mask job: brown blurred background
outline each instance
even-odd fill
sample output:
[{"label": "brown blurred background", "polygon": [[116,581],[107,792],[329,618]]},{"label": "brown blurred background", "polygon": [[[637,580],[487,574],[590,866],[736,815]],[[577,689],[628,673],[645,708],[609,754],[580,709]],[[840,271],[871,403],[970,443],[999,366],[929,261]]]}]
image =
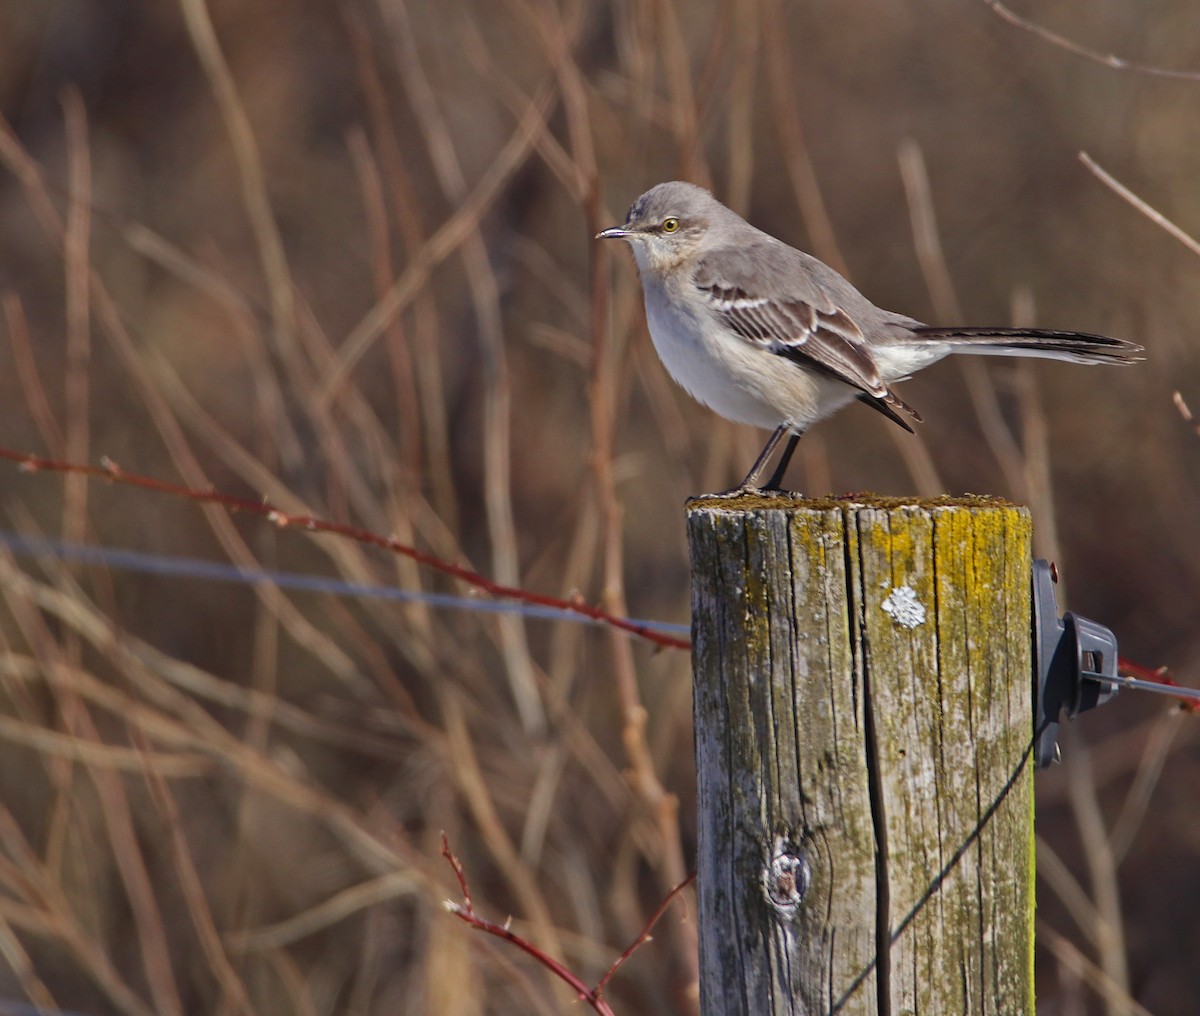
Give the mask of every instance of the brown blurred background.
[{"label": "brown blurred background", "polygon": [[[940,364],[903,388],[926,421],[915,439],[856,406],[807,435],[790,479],[805,492],[996,493],[1032,506],[1040,553],[1057,559],[1071,608],[1115,628],[1126,656],[1200,684],[1200,441],[1171,403],[1175,389],[1200,410],[1200,257],[1117,195],[1077,158],[1081,151],[1185,231],[1200,236],[1200,81],[1104,67],[1006,23],[984,3],[573,2],[0,0],[0,297],[0,444],[230,491],[386,533],[505,581],[641,617],[687,622],[684,498],[737,481],[764,436],[717,420],[671,385],[649,347],[631,259],[589,239],[655,181],[700,181],[756,224],[840,267],[875,303],[937,323],[1032,324],[1116,334],[1145,344],[1147,362],[1127,371],[1002,361]],[[523,955],[452,920],[440,905],[458,889],[440,854],[442,829],[465,864],[479,908],[537,941],[594,983],[690,865],[694,822],[687,655],[572,625],[124,573],[25,557],[1,562],[0,998],[91,1013],[564,1013],[576,1003]],[[1199,718],[1127,693],[1068,731],[1064,765],[1039,776],[1039,1013],[1195,1013],[1200,990]],[[129,488],[21,473],[0,468],[5,528],[103,544],[458,593],[456,584],[375,551]],[[1194,3],[1022,4],[1043,25],[1099,53],[1200,74]],[[619,1014],[693,1012],[694,932],[679,904],[608,989]]]}]

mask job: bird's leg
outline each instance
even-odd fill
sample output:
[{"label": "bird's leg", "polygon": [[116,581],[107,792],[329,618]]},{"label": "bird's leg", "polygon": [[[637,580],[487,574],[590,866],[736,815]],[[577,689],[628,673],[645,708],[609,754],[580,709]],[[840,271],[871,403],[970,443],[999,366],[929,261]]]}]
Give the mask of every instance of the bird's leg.
[{"label": "bird's leg", "polygon": [[764,486],[763,491],[781,491],[783,478],[803,432],[792,432],[776,467]]},{"label": "bird's leg", "polygon": [[757,485],[758,478],[770,459],[775,449],[788,430],[787,425],[780,425],[772,434],[744,479],[734,491],[756,491],[760,489]]},{"label": "bird's leg", "polygon": [[705,495],[711,497],[734,498],[746,493],[773,493],[782,492],[780,484],[800,437],[800,433],[792,433],[781,457],[779,464],[771,475],[765,486],[760,488],[757,482],[760,475],[766,467],[779,443],[792,430],[788,424],[777,427],[756,459],[749,472],[739,485],[719,494]]},{"label": "bird's leg", "polygon": [[785,425],[781,425],[774,431],[744,479],[738,486],[714,496],[732,498],[737,497],[744,493],[752,493],[761,490],[757,485],[758,477],[766,466],[779,442],[787,432],[789,428]]}]

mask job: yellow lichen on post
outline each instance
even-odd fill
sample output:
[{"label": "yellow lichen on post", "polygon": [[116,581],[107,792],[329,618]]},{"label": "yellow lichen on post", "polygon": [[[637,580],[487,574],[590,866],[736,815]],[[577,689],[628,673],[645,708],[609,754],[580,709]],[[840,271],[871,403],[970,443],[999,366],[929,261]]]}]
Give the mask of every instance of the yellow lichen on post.
[{"label": "yellow lichen on post", "polygon": [[688,513],[692,552],[696,739],[698,763],[702,966],[705,1011],[878,1013],[883,1001],[891,1012],[1032,1013],[1032,771],[1026,762],[1032,738],[1030,634],[1030,523],[1025,510],[985,499],[927,504],[811,502],[760,498],[742,512],[739,500],[694,502]]},{"label": "yellow lichen on post", "polygon": [[[921,976],[893,981],[895,1010],[1007,1013],[1032,1012],[1032,986],[1028,979],[1032,885],[1012,873],[1026,871],[1032,813],[1032,770],[1024,762],[1032,742],[1030,602],[1030,527],[1027,513],[1015,507],[869,510],[855,512],[860,548],[864,658],[878,727],[879,771],[889,848],[890,925],[896,933],[892,959],[897,970],[917,967]],[[887,607],[907,588],[925,609],[924,621],[901,617]],[[948,869],[931,896],[932,876]]]}]

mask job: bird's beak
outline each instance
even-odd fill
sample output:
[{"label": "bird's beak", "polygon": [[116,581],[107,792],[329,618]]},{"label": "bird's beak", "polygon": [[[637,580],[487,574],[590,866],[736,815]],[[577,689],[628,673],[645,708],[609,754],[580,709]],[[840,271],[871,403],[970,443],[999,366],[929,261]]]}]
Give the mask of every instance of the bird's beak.
[{"label": "bird's beak", "polygon": [[596,239],[626,238],[630,236],[635,235],[636,231],[627,229],[623,227],[609,227],[596,234]]}]

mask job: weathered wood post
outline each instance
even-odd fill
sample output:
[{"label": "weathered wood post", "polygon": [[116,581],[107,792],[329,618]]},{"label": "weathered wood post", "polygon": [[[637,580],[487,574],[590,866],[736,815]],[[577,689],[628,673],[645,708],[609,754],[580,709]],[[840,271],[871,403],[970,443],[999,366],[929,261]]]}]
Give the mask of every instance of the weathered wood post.
[{"label": "weathered wood post", "polygon": [[702,1012],[706,1015],[924,1013],[957,1016],[1033,1014],[1033,767],[1026,760],[1032,739],[1030,598],[1031,528],[1027,510],[988,499],[942,499],[919,503],[746,497],[692,501],[687,515],[692,564],[696,747],[699,788],[699,913]]}]

